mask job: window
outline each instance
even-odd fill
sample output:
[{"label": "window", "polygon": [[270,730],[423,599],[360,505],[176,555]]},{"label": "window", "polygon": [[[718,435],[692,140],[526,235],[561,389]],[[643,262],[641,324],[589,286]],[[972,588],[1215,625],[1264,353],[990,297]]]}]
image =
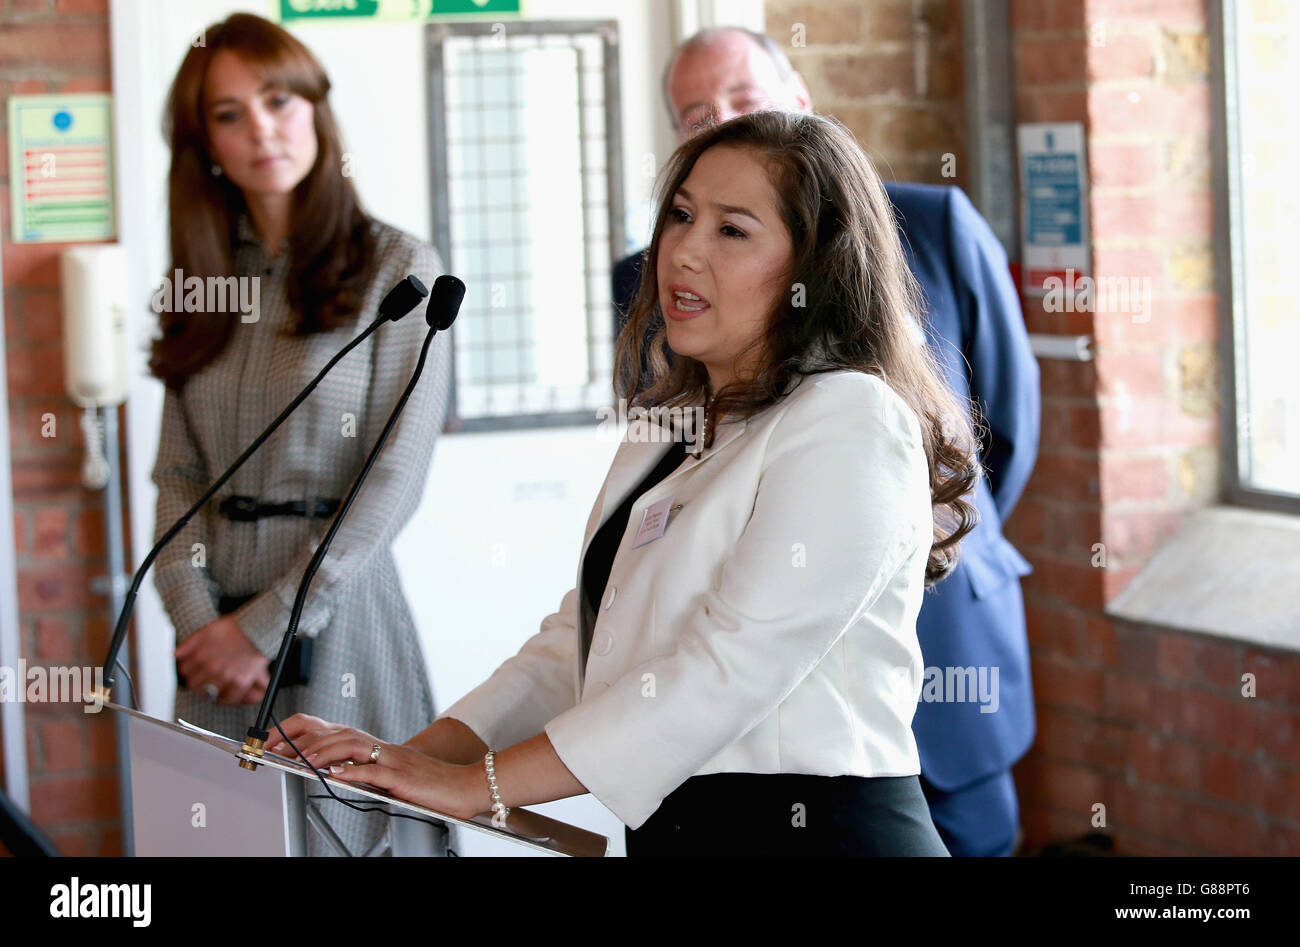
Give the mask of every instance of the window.
[{"label": "window", "polygon": [[1300,341],[1300,307],[1296,301],[1293,225],[1300,219],[1300,194],[1293,180],[1293,158],[1300,145],[1300,113],[1292,100],[1300,83],[1300,59],[1294,52],[1300,41],[1300,4],[1278,0],[1221,0],[1212,7],[1212,29],[1220,30],[1216,68],[1219,122],[1216,131],[1216,198],[1221,222],[1215,257],[1230,261],[1220,282],[1221,335],[1225,353],[1224,481],[1227,498],[1237,503],[1300,512],[1300,387],[1295,382]]},{"label": "window", "polygon": [[455,355],[454,429],[475,430],[596,422],[596,409],[610,402],[612,361],[611,261],[622,248],[622,190],[616,22],[548,22],[437,24],[427,28],[435,242],[449,270],[463,278],[469,292],[453,332]]}]

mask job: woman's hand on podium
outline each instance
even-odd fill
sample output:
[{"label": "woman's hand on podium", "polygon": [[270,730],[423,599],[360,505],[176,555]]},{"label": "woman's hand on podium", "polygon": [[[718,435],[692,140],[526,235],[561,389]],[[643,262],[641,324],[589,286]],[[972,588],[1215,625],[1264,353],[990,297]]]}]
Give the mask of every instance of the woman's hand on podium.
[{"label": "woman's hand on podium", "polygon": [[174,653],[180,672],[190,690],[215,692],[215,701],[230,705],[253,704],[262,700],[269,685],[268,661],[243,633],[233,616],[225,615],[206,625],[179,645]]},{"label": "woman's hand on podium", "polygon": [[[329,769],[331,776],[347,782],[362,783],[386,790],[396,797],[460,819],[466,819],[490,809],[491,799],[482,765],[451,763],[433,758],[409,746],[387,743],[356,729],[326,722],[319,718],[297,714],[281,723],[283,730],[315,769]],[[269,745],[276,739],[274,734],[267,749],[280,755],[292,754],[292,749],[284,742]],[[377,745],[379,749],[376,759],[374,749]]]}]

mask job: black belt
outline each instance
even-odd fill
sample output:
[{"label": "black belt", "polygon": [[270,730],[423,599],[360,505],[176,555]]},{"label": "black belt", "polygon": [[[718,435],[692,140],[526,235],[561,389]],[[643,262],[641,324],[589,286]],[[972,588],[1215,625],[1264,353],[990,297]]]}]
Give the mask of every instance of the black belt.
[{"label": "black belt", "polygon": [[223,500],[217,510],[233,522],[252,522],[266,517],[277,516],[294,516],[312,518],[328,518],[333,516],[339,508],[341,501],[337,499],[324,499],[287,501],[276,503],[264,503],[254,497],[242,496],[230,496]]}]

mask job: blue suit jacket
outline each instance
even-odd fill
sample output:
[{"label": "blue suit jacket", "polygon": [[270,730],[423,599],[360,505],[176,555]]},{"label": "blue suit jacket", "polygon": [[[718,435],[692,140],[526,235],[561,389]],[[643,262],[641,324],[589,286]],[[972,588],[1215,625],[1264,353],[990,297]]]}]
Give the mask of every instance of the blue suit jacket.
[{"label": "blue suit jacket", "polygon": [[[1002,526],[1026,486],[1036,457],[1040,424],[1039,370],[1031,349],[1004,251],[985,221],[958,188],[886,182],[885,187],[897,213],[905,254],[925,297],[931,346],[958,397],[976,400],[989,430],[980,456],[987,476],[978,483],[974,500],[981,522],[965,539],[956,571],[926,594],[916,628],[926,668],[937,668],[941,684],[949,678],[948,668],[985,668],[988,682],[997,668],[996,710],[985,713],[969,693],[959,702],[953,688],[924,690],[912,724],[924,776],[933,786],[949,792],[1007,768],[1024,754],[1034,738],[1035,722],[1024,611],[1019,579],[1032,568],[1002,534]],[[613,273],[616,336],[638,282],[643,258],[639,252],[617,263]]]}]

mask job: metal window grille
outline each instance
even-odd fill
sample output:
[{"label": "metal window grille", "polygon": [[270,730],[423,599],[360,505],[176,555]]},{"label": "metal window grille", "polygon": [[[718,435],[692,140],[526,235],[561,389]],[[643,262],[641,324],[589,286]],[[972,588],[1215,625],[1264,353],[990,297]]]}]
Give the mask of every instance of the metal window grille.
[{"label": "metal window grille", "polygon": [[434,239],[445,264],[468,284],[466,299],[452,333],[455,352],[454,430],[540,427],[597,421],[596,409],[610,402],[613,323],[609,268],[623,247],[621,122],[619,114],[617,21],[539,22],[432,24],[426,30]]}]

